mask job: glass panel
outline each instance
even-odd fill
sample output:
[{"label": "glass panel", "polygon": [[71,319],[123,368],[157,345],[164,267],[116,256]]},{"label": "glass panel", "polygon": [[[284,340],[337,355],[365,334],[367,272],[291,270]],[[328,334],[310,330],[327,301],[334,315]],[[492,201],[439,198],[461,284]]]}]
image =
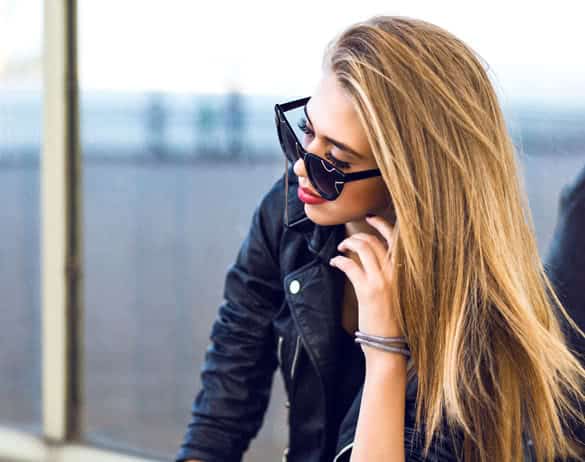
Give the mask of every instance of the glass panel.
[{"label": "glass panel", "polygon": [[[199,373],[217,310],[222,301],[225,276],[250,226],[252,214],[261,197],[283,173],[283,158],[276,135],[273,106],[284,98],[250,92],[234,84],[214,89],[209,86],[218,70],[200,66],[189,89],[178,88],[169,81],[154,82],[151,73],[156,71],[154,63],[167,57],[170,51],[157,46],[141,64],[122,57],[128,38],[128,20],[136,25],[134,52],[144,53],[151,33],[146,19],[129,16],[125,3],[81,1],[79,5],[81,96],[85,256],[85,364],[83,417],[87,440],[114,447],[124,447],[169,459],[177,453],[191,417],[191,404],[201,385]],[[245,456],[248,461],[279,461],[287,441],[285,397],[281,375],[276,374],[264,425]],[[186,71],[185,57],[203,53],[208,44],[203,43],[195,26],[185,23],[182,38],[172,45],[174,54],[184,57],[166,65],[165,77]],[[158,1],[138,4],[146,16],[169,13],[169,2]],[[180,2],[173,2],[181,14],[194,17],[202,13]],[[109,78],[115,62],[119,80]],[[125,79],[143,65],[129,85]],[[172,28],[155,20],[168,33]]]},{"label": "glass panel", "polygon": [[[385,3],[373,1],[356,9],[328,9],[315,2],[287,10],[286,25],[302,25],[302,34],[283,30],[282,5],[263,5],[261,18],[249,14],[250,2],[215,2],[202,6],[197,2],[79,1],[82,147],[84,159],[85,307],[85,405],[83,412],[88,440],[135,449],[169,458],[176,453],[189,421],[192,400],[201,387],[199,374],[212,325],[221,301],[226,269],[232,264],[250,224],[252,213],[259,200],[282,172],[282,158],[274,127],[273,104],[310,95],[319,77],[323,47],[341,28],[369,15],[384,12]],[[544,72],[547,63],[524,68],[517,50],[507,44],[517,42],[517,24],[524,24],[525,10],[510,11],[508,23],[502,24],[500,14],[491,22],[482,17],[475,22],[442,5],[411,8],[402,12],[442,25],[478,49],[500,77],[498,84],[508,96],[521,89],[520,98],[502,102],[519,152],[541,252],[547,249],[556,218],[559,191],[585,162],[584,106],[566,106],[544,79],[559,82],[568,74],[574,82],[585,80],[584,70],[570,67],[570,61],[578,52],[555,55],[556,75]],[[280,374],[275,375],[271,401],[261,430],[244,459],[258,462],[279,460],[287,441],[285,398]],[[558,22],[543,17],[522,35],[533,52],[540,52],[541,38],[564,47],[574,42],[563,36],[564,26],[551,34],[541,34],[555,23],[563,24],[568,15],[560,10]],[[492,24],[498,22],[498,39],[494,38]]]},{"label": "glass panel", "polygon": [[0,292],[1,296],[0,325],[0,424],[36,431],[40,429],[41,417],[40,290],[40,243],[39,162],[41,146],[42,96],[42,0],[5,0],[0,2],[0,198]]},{"label": "glass panel", "polygon": [[571,103],[561,101],[554,103],[544,101],[539,103],[529,100],[516,102],[513,106],[507,107],[507,117],[511,125],[515,124],[516,132],[512,128],[517,146],[522,148],[519,155],[524,174],[529,202],[534,221],[539,249],[543,259],[549,247],[557,219],[559,195],[563,186],[575,179],[579,171],[585,168],[585,99],[579,99],[577,94],[577,99]]}]

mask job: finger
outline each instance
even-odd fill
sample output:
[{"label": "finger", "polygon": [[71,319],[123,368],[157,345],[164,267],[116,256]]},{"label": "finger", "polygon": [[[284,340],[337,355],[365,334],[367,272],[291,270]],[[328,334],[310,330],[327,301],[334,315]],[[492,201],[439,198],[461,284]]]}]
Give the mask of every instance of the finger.
[{"label": "finger", "polygon": [[358,239],[364,241],[369,244],[372,248],[377,259],[379,267],[383,267],[385,257],[387,252],[386,243],[376,236],[366,233],[359,232],[350,236],[354,239]]},{"label": "finger", "polygon": [[366,217],[367,222],[376,229],[385,240],[387,244],[388,249],[385,255],[385,264],[389,261],[396,233],[398,232],[398,222],[393,226],[386,220],[382,217],[376,215],[371,217]]},{"label": "finger", "polygon": [[387,220],[380,216],[376,215],[370,217],[366,217],[367,222],[372,226],[384,237],[388,244],[388,247],[391,247],[398,226],[398,222],[394,225],[390,224]]},{"label": "finger", "polygon": [[354,287],[362,284],[365,276],[363,270],[359,264],[350,258],[339,255],[337,255],[330,260],[330,265],[338,268],[346,274],[348,278],[352,283]]},{"label": "finger", "polygon": [[375,272],[380,272],[380,266],[378,262],[378,258],[369,242],[359,239],[353,239],[353,236],[346,239],[341,243],[339,244],[338,249],[342,251],[345,250],[351,250],[357,254],[361,262],[365,272],[367,274]]}]

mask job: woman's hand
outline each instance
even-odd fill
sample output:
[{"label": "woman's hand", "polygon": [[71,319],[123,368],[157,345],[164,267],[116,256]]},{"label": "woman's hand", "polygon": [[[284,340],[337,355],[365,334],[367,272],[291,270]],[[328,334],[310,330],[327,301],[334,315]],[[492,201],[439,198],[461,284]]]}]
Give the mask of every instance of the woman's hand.
[{"label": "woman's hand", "polygon": [[[405,461],[404,436],[405,402],[407,375],[407,360],[402,354],[391,353],[371,347],[362,347],[366,360],[366,373],[355,436],[351,457],[352,461],[390,460]],[[358,258],[353,259],[343,256],[337,256],[331,259],[334,265],[344,272],[353,285],[358,301],[359,330],[371,335],[388,336],[403,336],[396,317],[392,311],[394,292],[394,283],[393,270],[394,258],[392,252],[395,230],[390,223],[380,216],[366,218],[367,222],[376,229],[383,239],[374,235],[358,232],[345,239],[337,248],[341,251],[348,250],[354,252]]]},{"label": "woman's hand", "polygon": [[337,248],[341,251],[353,251],[359,258],[359,262],[351,258],[339,255],[330,260],[330,264],[344,272],[353,285],[358,303],[359,314],[359,330],[367,334],[382,336],[402,336],[403,334],[398,324],[396,316],[392,309],[392,302],[394,295],[394,287],[392,247],[395,233],[394,227],[382,216],[366,217],[367,222],[379,232],[383,240],[374,235],[359,232],[343,240]]}]

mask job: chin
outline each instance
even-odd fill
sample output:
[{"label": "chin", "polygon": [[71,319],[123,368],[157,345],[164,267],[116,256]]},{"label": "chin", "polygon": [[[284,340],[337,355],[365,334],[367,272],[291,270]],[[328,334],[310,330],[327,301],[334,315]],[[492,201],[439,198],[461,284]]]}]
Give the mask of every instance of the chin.
[{"label": "chin", "polygon": [[341,224],[345,224],[346,222],[351,221],[351,218],[340,216],[336,216],[334,212],[328,211],[321,207],[326,204],[321,204],[318,206],[313,206],[309,204],[305,204],[305,213],[310,220],[315,223],[322,226],[329,226]]}]

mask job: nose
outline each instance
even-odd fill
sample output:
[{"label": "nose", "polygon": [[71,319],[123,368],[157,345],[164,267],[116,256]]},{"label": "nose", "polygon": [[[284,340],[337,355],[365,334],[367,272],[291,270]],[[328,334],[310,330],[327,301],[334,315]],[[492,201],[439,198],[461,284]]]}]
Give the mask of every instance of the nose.
[{"label": "nose", "polygon": [[293,170],[297,177],[303,176],[307,176],[307,171],[306,173],[305,165],[303,159],[299,158],[293,165]]},{"label": "nose", "polygon": [[[325,153],[328,147],[325,143],[321,142],[316,136],[313,139],[309,141],[305,139],[303,145],[304,149],[311,153],[320,157],[324,157],[324,153]],[[294,173],[298,176],[307,176],[304,160],[300,157],[293,165],[293,169]]]}]

